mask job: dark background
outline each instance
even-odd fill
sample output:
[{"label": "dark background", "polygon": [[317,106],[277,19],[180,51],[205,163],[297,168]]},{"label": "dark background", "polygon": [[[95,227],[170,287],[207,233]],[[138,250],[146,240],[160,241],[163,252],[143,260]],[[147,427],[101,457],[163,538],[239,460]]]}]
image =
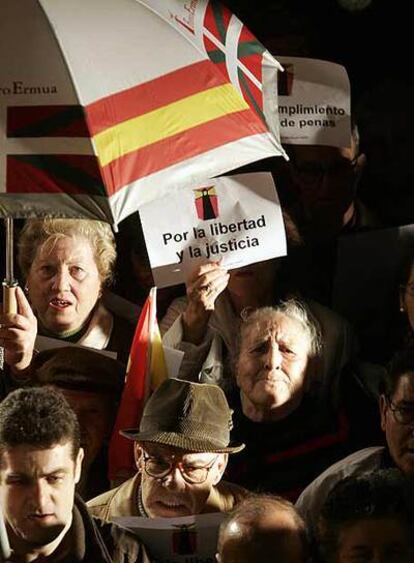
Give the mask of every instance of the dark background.
[{"label": "dark background", "polygon": [[[296,38],[296,47],[300,46],[299,36],[305,37],[309,56],[338,62],[346,67],[350,76],[354,101],[363,93],[379,82],[394,80],[413,84],[412,41],[414,33],[414,16],[409,16],[411,2],[384,0],[372,0],[370,6],[360,11],[351,12],[344,9],[334,0],[260,0],[255,2],[251,0],[225,0],[224,2],[249,28],[264,45],[275,55],[279,54],[294,55]],[[288,45],[285,40],[287,34],[292,40]]]}]

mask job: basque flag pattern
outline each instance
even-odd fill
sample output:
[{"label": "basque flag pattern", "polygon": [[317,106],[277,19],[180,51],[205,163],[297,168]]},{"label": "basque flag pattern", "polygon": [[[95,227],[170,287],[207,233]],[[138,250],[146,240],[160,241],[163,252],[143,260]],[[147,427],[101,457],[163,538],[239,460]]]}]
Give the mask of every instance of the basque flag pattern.
[{"label": "basque flag pattern", "polygon": [[[105,190],[97,161],[89,141],[90,137],[82,107],[77,105],[47,105],[43,106],[12,106],[7,108],[7,117],[6,134],[8,146],[8,153],[6,157],[6,189],[8,193],[55,193],[105,195]],[[18,145],[21,150],[14,150]],[[21,147],[27,147],[22,152]],[[81,154],[87,152],[91,154]]]},{"label": "basque flag pattern", "polygon": [[211,61],[218,65],[221,71],[229,78],[228,68],[237,68],[236,76],[243,97],[256,113],[263,119],[262,74],[262,59],[265,48],[245,26],[224,6],[215,2],[209,2],[206,10],[204,22],[204,46]]}]

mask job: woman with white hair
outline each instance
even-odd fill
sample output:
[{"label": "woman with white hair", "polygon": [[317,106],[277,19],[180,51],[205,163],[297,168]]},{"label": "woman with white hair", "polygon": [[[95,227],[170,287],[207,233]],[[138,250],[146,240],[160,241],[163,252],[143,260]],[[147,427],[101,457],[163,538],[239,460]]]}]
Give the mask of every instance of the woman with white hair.
[{"label": "woman with white hair", "polygon": [[258,309],[247,316],[241,326],[239,351],[235,368],[234,387],[229,396],[229,402],[234,411],[234,435],[246,444],[246,451],[229,465],[229,475],[232,480],[248,488],[264,490],[282,495],[294,500],[309,481],[346,452],[354,451],[361,442],[367,444],[372,438],[371,427],[377,431],[372,421],[377,419],[376,404],[358,387],[351,371],[337,372],[328,378],[320,368],[319,358],[323,348],[323,341],[318,323],[305,303],[291,298],[277,306]]}]

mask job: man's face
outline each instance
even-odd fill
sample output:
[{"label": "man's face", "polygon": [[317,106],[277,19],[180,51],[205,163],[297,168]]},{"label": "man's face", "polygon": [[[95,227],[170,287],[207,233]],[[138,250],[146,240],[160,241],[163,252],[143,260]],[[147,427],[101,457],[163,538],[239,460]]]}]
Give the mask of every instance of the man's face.
[{"label": "man's face", "polygon": [[325,230],[329,234],[335,234],[347,223],[347,213],[354,199],[355,183],[362,165],[362,157],[356,160],[356,150],[354,142],[350,148],[338,148],[323,146],[295,146],[291,147],[292,156],[290,166],[290,179],[299,195],[301,201],[308,214],[311,224],[317,229]]},{"label": "man's face", "polygon": [[113,402],[109,396],[105,394],[86,391],[80,391],[69,389],[59,388],[59,389],[77,416],[81,431],[81,443],[85,453],[83,465],[86,470],[95,459],[103,445],[104,441],[109,435],[113,422]]},{"label": "man's face", "polygon": [[[226,454],[188,452],[174,447],[145,443],[142,447],[135,443],[135,452],[138,468],[141,473],[141,488],[143,505],[149,517],[174,517],[198,514],[204,511],[206,503],[211,491],[212,487],[220,481],[227,463],[227,458]],[[171,461],[173,462],[173,470],[161,480],[147,474],[144,468],[144,459],[148,457],[157,464],[163,465]],[[178,464],[180,464],[184,472],[191,476],[200,468],[211,466],[206,479],[203,483],[199,484],[190,483],[185,480]]]},{"label": "man's face", "polygon": [[252,403],[258,407],[272,411],[289,404],[297,406],[301,399],[304,391],[305,379],[310,344],[309,339],[300,322],[281,313],[277,313],[272,319],[266,319],[254,325],[242,339],[236,379],[242,394]]},{"label": "man's face", "polygon": [[0,500],[7,526],[11,533],[11,544],[26,552],[44,547],[65,534],[71,525],[75,486],[80,477],[83,450],[79,451],[77,458],[73,460],[71,443],[58,444],[48,449],[36,449],[24,444],[5,450],[2,456],[0,471]]},{"label": "man's face", "polygon": [[392,405],[382,395],[380,400],[381,420],[381,426],[385,433],[388,446],[391,456],[398,467],[407,475],[414,476],[414,423],[407,424],[403,424],[396,419],[396,414],[391,410],[396,408],[408,412],[414,410],[414,371],[400,377],[392,399],[391,397]]},{"label": "man's face", "polygon": [[359,520],[352,524],[346,526],[340,531],[338,551],[335,563],[355,563],[362,562],[389,563],[414,563],[414,558],[409,531],[401,522],[396,519],[386,518],[381,519],[373,519]]}]

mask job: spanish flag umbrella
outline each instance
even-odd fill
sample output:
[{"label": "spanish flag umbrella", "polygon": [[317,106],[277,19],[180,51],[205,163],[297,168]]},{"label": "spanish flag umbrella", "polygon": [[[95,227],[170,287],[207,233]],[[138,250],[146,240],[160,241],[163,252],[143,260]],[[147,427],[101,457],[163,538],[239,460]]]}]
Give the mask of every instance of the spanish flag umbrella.
[{"label": "spanish flag umbrella", "polygon": [[[87,217],[105,220],[115,225],[148,201],[164,197],[174,189],[192,185],[254,161],[283,154],[278,135],[277,106],[277,75],[280,65],[233,14],[216,2],[172,0],[2,0],[0,7],[0,217]],[[275,103],[269,104],[266,89]]]}]

